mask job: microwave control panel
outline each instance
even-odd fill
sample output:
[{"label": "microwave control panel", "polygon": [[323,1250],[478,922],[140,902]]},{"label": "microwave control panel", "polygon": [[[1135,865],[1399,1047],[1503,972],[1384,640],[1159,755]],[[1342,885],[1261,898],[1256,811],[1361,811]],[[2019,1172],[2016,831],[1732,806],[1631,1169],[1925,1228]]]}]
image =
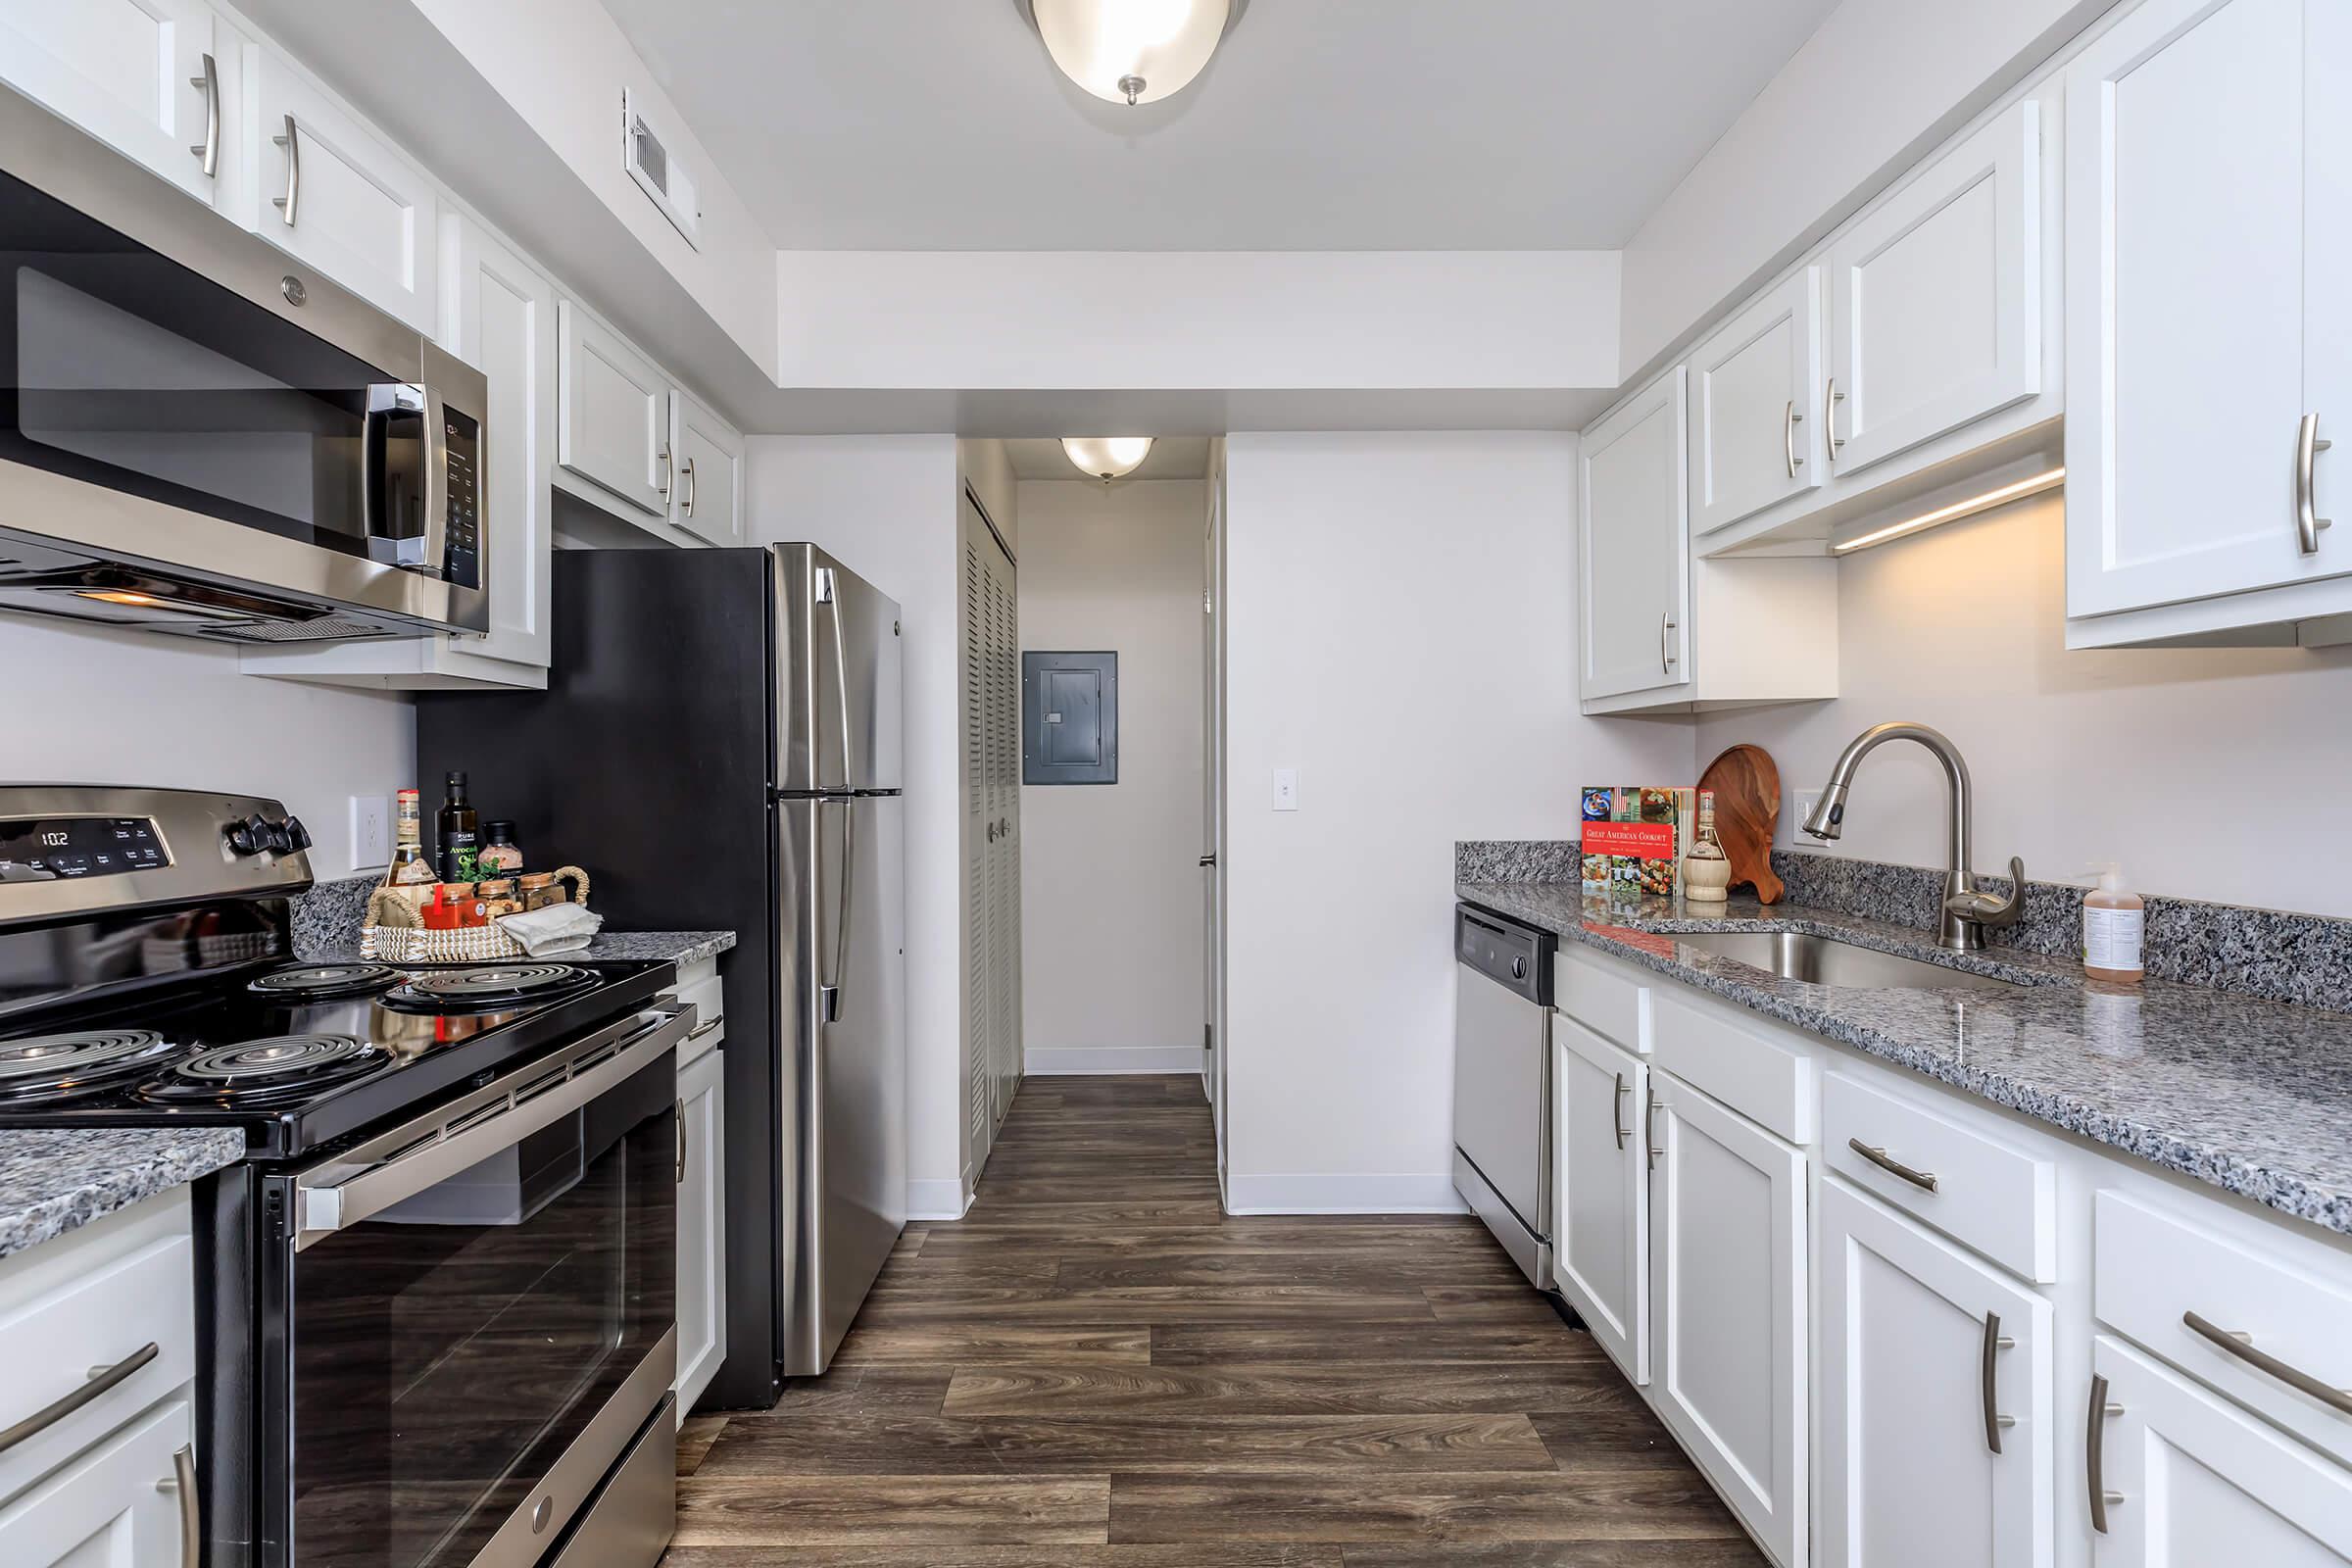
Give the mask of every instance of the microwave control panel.
[{"label": "microwave control panel", "polygon": [[482,497],[479,421],[456,409],[444,409],[447,503],[445,571],[447,580],[468,588],[480,588],[480,519]]}]

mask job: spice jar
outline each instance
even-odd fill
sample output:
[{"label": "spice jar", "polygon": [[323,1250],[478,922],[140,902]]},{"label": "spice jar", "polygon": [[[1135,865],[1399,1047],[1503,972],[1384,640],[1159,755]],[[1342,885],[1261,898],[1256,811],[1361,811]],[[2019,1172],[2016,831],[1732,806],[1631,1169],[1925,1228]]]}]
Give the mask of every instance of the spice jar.
[{"label": "spice jar", "polygon": [[533,909],[567,901],[569,891],[556,880],[555,873],[531,873],[518,878],[517,886],[524,909]]},{"label": "spice jar", "polygon": [[505,914],[519,912],[523,907],[514,880],[502,879],[485,879],[476,885],[475,892],[480,903],[485,921],[492,921]]},{"label": "spice jar", "polygon": [[515,824],[510,819],[494,819],[483,824],[482,841],[477,853],[476,864],[483,873],[500,877],[512,877],[519,872],[524,861],[522,853],[514,839]]}]

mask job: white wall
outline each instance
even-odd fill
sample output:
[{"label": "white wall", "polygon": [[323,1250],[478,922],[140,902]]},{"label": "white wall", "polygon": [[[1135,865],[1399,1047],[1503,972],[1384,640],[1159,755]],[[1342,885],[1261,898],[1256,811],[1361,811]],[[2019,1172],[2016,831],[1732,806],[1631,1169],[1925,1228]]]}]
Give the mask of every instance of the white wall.
[{"label": "white wall", "polygon": [[[1689,776],[1692,761],[1689,726],[1587,721],[1579,716],[1574,675],[1574,437],[1566,434],[1234,435],[1228,443],[1228,1032],[1230,1203],[1239,1210],[1451,1208],[1452,856],[1455,839],[1573,837],[1583,782]],[[1300,809],[1270,811],[1271,771],[1281,765],[1300,770]]]},{"label": "white wall", "polygon": [[144,785],[224,791],[279,799],[309,826],[317,842],[310,858],[315,876],[333,879],[353,871],[348,798],[361,793],[387,799],[399,788],[416,786],[414,704],[403,695],[312,686],[240,675],[235,648],[19,615],[0,615],[0,781]]},{"label": "white wall", "polygon": [[813,541],[900,603],[904,630],[905,829],[909,1207],[914,1218],[960,1214],[958,936],[958,846],[956,750],[956,444],[953,436],[751,437],[747,454],[747,531],[750,542]]},{"label": "white wall", "polygon": [[1622,371],[1629,380],[1708,314],[1786,262],[2042,61],[2113,0],[1844,0],[1645,221],[1623,250]]},{"label": "white wall", "polygon": [[1840,564],[1840,699],[1726,714],[1697,724],[1698,765],[1735,741],[1757,742],[1775,757],[1784,788],[1783,845],[1940,868],[1945,858],[1942,772],[1924,749],[1900,744],[1876,750],[1855,774],[1841,840],[1833,848],[1795,834],[1797,791],[1818,788],[1843,745],[1875,721],[1912,718],[1947,732],[1966,758],[1975,787],[1976,869],[1997,872],[2019,855],[2035,880],[2069,880],[2094,860],[2119,859],[2139,891],[2352,917],[2352,841],[2331,821],[2352,755],[2341,716],[2352,704],[2352,650],[2064,650],[2063,499],[2054,495],[1847,557]]},{"label": "white wall", "polygon": [[1618,384],[1619,264],[1616,252],[1020,253],[963,252],[781,252],[779,382],[783,385],[857,388],[1380,389],[1385,388],[1611,388]]},{"label": "white wall", "polygon": [[1019,630],[1023,650],[1116,651],[1118,662],[1118,782],[1107,786],[1025,786],[1021,798],[1024,1040],[1028,1072],[1198,1071],[1203,1014],[1202,730],[1205,484],[1198,480],[1146,481],[1108,487],[1081,480],[1020,483]]}]

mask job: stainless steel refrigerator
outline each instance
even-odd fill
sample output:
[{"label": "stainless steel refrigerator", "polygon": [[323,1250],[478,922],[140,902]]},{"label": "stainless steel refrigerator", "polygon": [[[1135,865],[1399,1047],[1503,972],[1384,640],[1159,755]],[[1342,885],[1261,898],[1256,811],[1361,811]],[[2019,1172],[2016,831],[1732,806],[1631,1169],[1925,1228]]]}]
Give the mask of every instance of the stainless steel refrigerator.
[{"label": "stainless steel refrigerator", "polygon": [[813,545],[705,551],[559,551],[555,558],[553,658],[546,692],[427,693],[418,700],[419,777],[465,768],[483,818],[512,818],[529,859],[585,865],[609,929],[734,929],[739,945],[721,959],[727,1019],[723,1057],[728,1352],[705,1403],[735,1409],[771,1405],[783,1378],[824,1371],[905,1224],[906,1069],[900,612],[896,604]]}]

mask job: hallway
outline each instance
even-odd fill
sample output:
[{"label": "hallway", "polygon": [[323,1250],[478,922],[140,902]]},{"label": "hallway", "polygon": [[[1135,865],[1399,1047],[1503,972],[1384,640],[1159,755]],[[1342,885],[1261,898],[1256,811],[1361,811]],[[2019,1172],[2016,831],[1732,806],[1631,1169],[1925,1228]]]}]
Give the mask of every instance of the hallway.
[{"label": "hallway", "polygon": [[1135,1568],[1367,1568],[1441,1562],[1507,1568],[1730,1568],[1763,1559],[1588,1337],[1565,1328],[1472,1219],[1446,1217],[1223,1218],[1218,1207],[1211,1119],[1195,1077],[1030,1078],[1016,1100],[965,1221],[910,1227],[828,1376],[791,1389],[772,1413],[692,1418],[681,1435],[679,1523],[665,1568],[1131,1566]]}]

